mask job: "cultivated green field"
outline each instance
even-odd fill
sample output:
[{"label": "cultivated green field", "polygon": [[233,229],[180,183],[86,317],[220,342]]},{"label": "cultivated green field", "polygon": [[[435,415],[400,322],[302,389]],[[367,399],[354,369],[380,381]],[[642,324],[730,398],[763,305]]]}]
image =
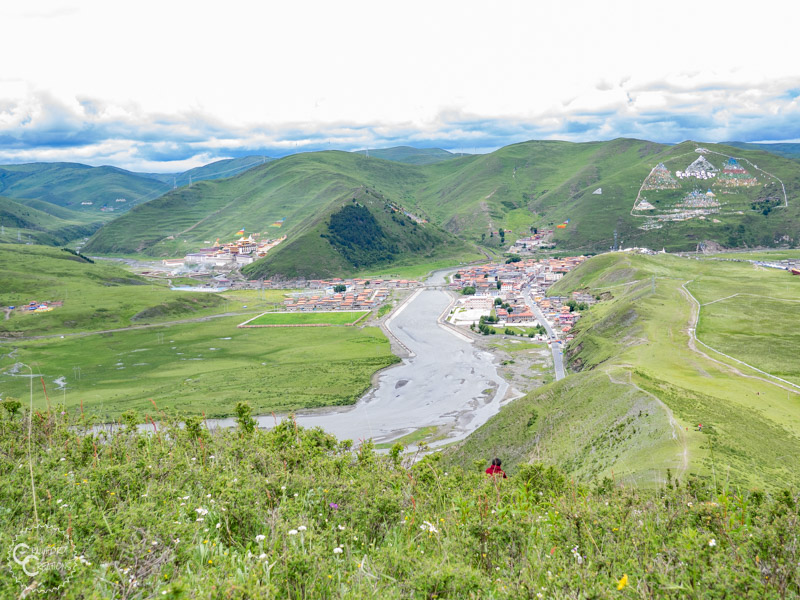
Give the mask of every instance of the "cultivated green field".
[{"label": "cultivated green field", "polygon": [[322,312],[300,313],[295,312],[269,313],[259,316],[252,320],[247,322],[247,325],[292,325],[315,324],[338,325],[348,325],[356,322],[370,311],[359,311],[357,312]]},{"label": "cultivated green field", "polygon": [[[151,397],[159,407],[187,414],[205,414],[209,416],[230,416],[237,401],[247,400],[258,414],[308,407],[353,403],[368,387],[372,373],[397,361],[391,353],[388,342],[378,328],[236,328],[242,317],[226,317],[207,321],[62,339],[58,338],[15,343],[1,348],[6,354],[0,361],[0,384],[4,395],[28,397],[28,378],[9,375],[8,368],[18,361],[28,364],[43,377],[53,401],[64,401],[71,409],[82,404],[85,411],[106,420],[131,409],[152,413]],[[37,376],[36,405],[41,408],[45,403]]]},{"label": "cultivated green field", "polygon": [[[463,465],[480,456],[500,455],[520,462],[542,457],[582,479],[608,476],[645,485],[659,485],[667,468],[682,478],[693,472],[719,486],[775,486],[800,484],[792,457],[800,455],[800,386],[789,385],[719,354],[714,349],[783,379],[800,383],[800,363],[795,359],[798,347],[800,280],[784,271],[757,268],[747,263],[614,253],[595,257],[565,277],[550,292],[563,295],[579,288],[605,294],[606,300],[588,310],[576,328],[576,337],[565,352],[575,373],[509,405],[468,439],[454,459]],[[690,338],[691,327],[710,349]],[[698,307],[690,294],[701,304],[698,325],[694,326]]]}]

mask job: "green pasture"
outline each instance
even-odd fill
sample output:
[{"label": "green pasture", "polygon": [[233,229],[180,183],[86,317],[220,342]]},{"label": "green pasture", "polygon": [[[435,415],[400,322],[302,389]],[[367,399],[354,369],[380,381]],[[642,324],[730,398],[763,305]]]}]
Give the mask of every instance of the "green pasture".
[{"label": "green pasture", "polygon": [[263,314],[248,322],[247,325],[302,325],[313,324],[336,325],[348,325],[356,322],[365,316],[370,311],[344,312],[293,312],[271,313]]},{"label": "green pasture", "polygon": [[[28,378],[9,375],[8,368],[18,361],[30,365],[44,380],[53,401],[64,401],[69,408],[83,404],[84,410],[105,420],[131,409],[149,413],[153,411],[150,398],[160,407],[188,414],[205,414],[209,416],[230,416],[237,401],[248,400],[257,414],[308,407],[347,404],[355,401],[369,387],[372,373],[397,361],[391,353],[388,342],[378,328],[296,328],[238,329],[242,317],[226,317],[208,321],[94,335],[11,343],[0,346],[0,387],[5,395],[28,398]],[[45,401],[37,376],[35,392],[35,406],[44,407]],[[60,388],[56,380],[64,381],[67,386]]]}]

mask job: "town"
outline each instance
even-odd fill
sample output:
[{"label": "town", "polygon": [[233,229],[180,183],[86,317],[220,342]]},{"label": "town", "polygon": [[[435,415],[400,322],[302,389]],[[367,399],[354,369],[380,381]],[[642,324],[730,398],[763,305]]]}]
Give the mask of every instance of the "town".
[{"label": "town", "polygon": [[[545,296],[547,290],[567,273],[585,261],[586,256],[564,258],[513,260],[507,263],[492,263],[463,268],[454,274],[448,289],[462,294],[447,320],[457,326],[467,326],[473,328],[487,317],[497,326],[535,327],[539,325],[552,329],[554,336],[564,335],[567,341],[572,339],[570,333],[580,314],[572,309],[577,305],[588,307],[598,301],[593,295],[575,291],[571,297]],[[539,333],[540,340],[545,338]]]}]

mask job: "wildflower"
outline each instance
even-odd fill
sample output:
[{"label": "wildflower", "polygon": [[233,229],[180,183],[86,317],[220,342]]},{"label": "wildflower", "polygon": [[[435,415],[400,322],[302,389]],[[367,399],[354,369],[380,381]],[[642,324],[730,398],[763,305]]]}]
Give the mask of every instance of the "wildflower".
[{"label": "wildflower", "polygon": [[288,533],[290,535],[297,535],[298,531],[294,529],[290,529]]},{"label": "wildflower", "polygon": [[574,557],[579,565],[583,563],[583,557],[579,554],[577,545],[576,546],[572,548],[571,552]]},{"label": "wildflower", "polygon": [[216,525],[216,529],[220,529],[221,528],[221,524],[219,521]]},{"label": "wildflower", "polygon": [[337,547],[333,549],[333,553],[336,554],[340,554],[344,551],[343,550],[341,547]]},{"label": "wildflower", "polygon": [[709,547],[715,547],[717,543],[716,544],[716,540],[712,538],[708,543]]},{"label": "wildflower", "polygon": [[337,503],[329,503],[329,506],[331,509],[338,510],[339,506]]},{"label": "wildflower", "polygon": [[258,558],[261,560],[265,560],[267,558],[267,554],[263,553],[261,553]]},{"label": "wildflower", "polygon": [[346,527],[342,525],[338,525],[338,529],[341,531],[343,531],[347,528]]},{"label": "wildflower", "polygon": [[208,514],[208,510],[201,507],[194,510],[201,516],[204,516]]},{"label": "wildflower", "polygon": [[302,525],[298,527],[298,531],[306,531],[307,529],[307,527],[303,525]]},{"label": "wildflower", "polygon": [[434,525],[428,521],[423,521],[423,524],[419,526],[423,531],[427,531],[430,533],[438,533],[438,531]]},{"label": "wildflower", "polygon": [[255,537],[256,542],[260,542],[264,540],[265,539],[265,535],[260,534]]},{"label": "wildflower", "polygon": [[286,490],[286,486],[281,486],[281,490],[284,491]]},{"label": "wildflower", "polygon": [[619,579],[617,587],[617,590],[621,590],[625,588],[628,584],[628,578],[627,574],[623,574],[623,576]]}]

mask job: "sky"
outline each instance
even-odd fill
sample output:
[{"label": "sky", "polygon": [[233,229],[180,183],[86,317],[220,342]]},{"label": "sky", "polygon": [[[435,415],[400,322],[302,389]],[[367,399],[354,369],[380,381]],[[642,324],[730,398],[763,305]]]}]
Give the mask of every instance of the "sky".
[{"label": "sky", "polygon": [[142,172],[178,172],[220,159],[258,154],[276,157],[302,151],[378,148],[407,145],[480,153],[529,139],[557,139],[579,142],[631,137],[666,143],[685,141],[800,141],[800,70],[795,43],[800,4],[792,2],[604,0],[475,2],[471,0],[308,1],[102,0],[4,0],[0,5],[0,66],[0,163],[63,161],[113,165]]}]

